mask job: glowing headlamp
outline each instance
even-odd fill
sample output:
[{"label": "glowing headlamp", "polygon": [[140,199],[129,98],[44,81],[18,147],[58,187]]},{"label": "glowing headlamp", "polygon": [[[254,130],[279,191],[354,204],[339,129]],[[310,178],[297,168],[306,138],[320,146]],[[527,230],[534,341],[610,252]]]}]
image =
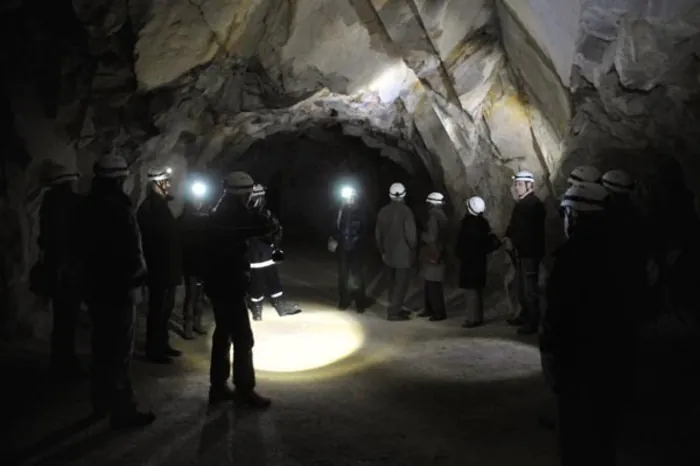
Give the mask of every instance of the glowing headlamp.
[{"label": "glowing headlamp", "polygon": [[356,194],[356,193],[355,189],[349,186],[346,186],[341,189],[341,196],[344,200],[348,200],[354,198]]},{"label": "glowing headlamp", "polygon": [[171,175],[173,172],[172,168],[168,167],[166,167],[165,172],[169,175]]},{"label": "glowing headlamp", "polygon": [[195,181],[191,186],[190,190],[193,195],[197,198],[201,199],[201,198],[205,197],[209,190],[207,184],[201,181]]}]

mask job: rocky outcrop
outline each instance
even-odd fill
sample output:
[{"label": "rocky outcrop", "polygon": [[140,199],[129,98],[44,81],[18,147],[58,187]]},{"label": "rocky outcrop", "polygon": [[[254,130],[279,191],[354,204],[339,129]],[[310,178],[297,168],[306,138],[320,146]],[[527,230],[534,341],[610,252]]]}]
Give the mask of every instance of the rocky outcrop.
[{"label": "rocky outcrop", "polygon": [[511,172],[527,167],[541,177],[540,194],[553,200],[569,170],[578,163],[593,162],[604,168],[623,166],[642,178],[654,171],[655,161],[673,158],[682,164],[687,180],[699,186],[700,169],[692,140],[698,125],[698,9],[696,0],[648,1],[579,0],[207,0],[103,0],[63,2],[27,1],[3,2],[4,68],[14,70],[4,89],[16,124],[12,133],[24,140],[5,162],[2,204],[4,225],[23,225],[3,232],[2,239],[19,258],[3,271],[6,283],[23,283],[36,253],[33,236],[42,160],[56,160],[79,167],[86,174],[97,155],[114,150],[126,155],[140,174],[151,162],[171,160],[179,167],[220,167],[241,156],[257,142],[278,133],[332,127],[357,138],[411,172],[426,171],[435,187],[448,193],[459,218],[467,195],[482,194],[496,229],[503,230],[512,201],[509,188]]}]

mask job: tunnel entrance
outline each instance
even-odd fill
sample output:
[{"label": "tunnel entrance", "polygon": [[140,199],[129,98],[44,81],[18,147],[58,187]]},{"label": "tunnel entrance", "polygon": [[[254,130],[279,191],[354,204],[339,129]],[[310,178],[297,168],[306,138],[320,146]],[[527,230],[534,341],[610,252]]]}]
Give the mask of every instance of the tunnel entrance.
[{"label": "tunnel entrance", "polygon": [[307,129],[302,131],[277,133],[254,143],[248,150],[234,160],[225,161],[224,172],[240,169],[249,172],[257,182],[266,186],[268,190],[267,199],[269,207],[283,221],[286,241],[324,244],[333,226],[334,218],[341,203],[340,192],[342,187],[350,185],[356,188],[360,194],[360,199],[367,211],[372,226],[377,213],[388,201],[388,188],[394,182],[402,182],[408,190],[407,202],[419,216],[423,208],[425,196],[435,188],[425,167],[415,154],[402,150],[391,150],[401,159],[393,160],[383,155],[381,149],[368,147],[360,138],[344,134],[340,124]]}]

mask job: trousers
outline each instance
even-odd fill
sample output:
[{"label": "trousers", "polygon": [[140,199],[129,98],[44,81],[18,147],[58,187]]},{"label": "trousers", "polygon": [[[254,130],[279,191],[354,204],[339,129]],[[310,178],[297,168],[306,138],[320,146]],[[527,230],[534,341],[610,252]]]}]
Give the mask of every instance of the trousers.
[{"label": "trousers", "polygon": [[51,337],[51,362],[54,367],[67,367],[77,363],[76,348],[76,332],[80,311],[81,299],[78,293],[58,290],[51,297],[53,316],[53,325]]},{"label": "trousers", "polygon": [[91,400],[95,412],[107,414],[118,414],[135,408],[135,402],[130,373],[133,357],[136,311],[134,303],[126,299],[119,302],[108,300],[93,300],[87,303],[92,323]]},{"label": "trousers", "polygon": [[446,317],[446,309],[445,304],[443,283],[438,281],[434,281],[424,280],[424,291],[425,309],[428,314],[437,317]]},{"label": "trousers", "polygon": [[211,301],[214,313],[215,323],[215,328],[212,339],[210,374],[210,382],[212,386],[220,386],[225,384],[231,375],[231,348],[233,348],[233,383],[237,390],[244,392],[253,390],[256,384],[252,350],[254,345],[254,339],[244,293],[239,290],[232,290],[226,285],[209,286],[205,285],[205,290]]},{"label": "trousers", "polygon": [[398,316],[402,311],[410,280],[411,269],[407,268],[394,268],[388,267],[388,273],[390,281],[388,293],[389,303],[388,316]]},{"label": "trousers", "polygon": [[518,295],[521,309],[520,317],[527,325],[536,328],[539,324],[541,316],[539,301],[539,270],[540,260],[531,258],[518,258],[517,263]]},{"label": "trousers", "polygon": [[283,295],[283,291],[277,267],[274,265],[269,265],[271,266],[255,269],[251,269],[250,273],[251,277],[251,281],[249,290],[249,294],[252,301],[256,303],[264,301],[264,297],[268,296],[273,299],[278,299]]},{"label": "trousers", "polygon": [[203,300],[204,296],[202,283],[196,277],[190,276],[185,276],[185,293],[183,309],[183,317],[185,322],[191,322],[200,324],[203,310]]},{"label": "trousers", "polygon": [[364,272],[364,264],[362,254],[357,251],[350,251],[338,250],[338,284],[339,302],[343,305],[350,305],[354,300],[357,304],[366,298],[366,282]]},{"label": "trousers", "polygon": [[465,296],[467,311],[465,322],[470,323],[480,323],[484,321],[484,292],[483,288],[477,288],[475,289],[469,289],[465,290]]},{"label": "trousers", "polygon": [[146,343],[146,352],[150,354],[163,354],[169,346],[169,324],[175,301],[176,287],[149,286],[149,296],[147,320]]}]

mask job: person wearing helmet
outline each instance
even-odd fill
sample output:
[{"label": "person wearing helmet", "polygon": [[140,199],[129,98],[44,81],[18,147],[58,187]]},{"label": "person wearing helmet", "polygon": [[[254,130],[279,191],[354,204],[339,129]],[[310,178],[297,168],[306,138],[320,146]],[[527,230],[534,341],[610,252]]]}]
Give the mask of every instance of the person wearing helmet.
[{"label": "person wearing helmet", "polygon": [[444,194],[437,192],[432,192],[426,197],[426,202],[429,207],[425,229],[421,235],[422,244],[419,255],[421,276],[424,280],[424,291],[425,309],[418,317],[428,317],[430,321],[440,321],[446,319],[446,314],[443,284],[445,276],[445,247],[447,239],[447,230],[448,220],[443,208],[445,201]]},{"label": "person wearing helmet", "polygon": [[484,201],[481,197],[473,196],[466,201],[467,212],[462,220],[455,252],[461,263],[460,270],[459,286],[466,291],[466,298],[467,310],[466,319],[462,327],[471,328],[482,325],[484,317],[483,291],[486,284],[487,262],[487,256],[501,246],[501,242],[492,231],[488,221],[484,216],[486,206]]},{"label": "person wearing helmet", "polygon": [[115,428],[144,426],[154,421],[155,417],[151,412],[137,411],[130,379],[130,370],[133,352],[136,312],[140,290],[145,282],[146,268],[141,246],[141,238],[132,203],[126,192],[128,188],[129,168],[123,157],[116,155],[105,155],[94,164],[95,177],[85,203],[81,241],[83,245],[83,264],[85,272],[85,297],[92,320],[92,383],[91,396],[93,409],[98,416],[109,415]]},{"label": "person wearing helmet", "polygon": [[581,183],[599,183],[601,179],[601,173],[597,168],[593,166],[583,165],[575,168],[570,174],[567,181],[570,186],[575,185]]},{"label": "person wearing helmet", "polygon": [[[251,278],[249,298],[253,320],[258,321],[262,320],[263,303],[267,294],[280,317],[295,315],[302,312],[298,305],[289,302],[285,299],[275,259],[283,257],[283,253],[279,247],[282,236],[282,227],[279,226],[278,234],[272,238],[252,238],[249,242],[249,255],[251,271]],[[279,221],[275,217],[266,207],[265,198],[265,187],[257,183],[253,190],[252,200],[253,208],[279,225]]]},{"label": "person wearing helmet", "polygon": [[543,202],[535,195],[534,190],[535,177],[530,171],[520,171],[513,178],[516,197],[516,205],[511,215],[510,221],[506,231],[504,243],[507,249],[513,251],[516,258],[516,267],[518,282],[520,313],[516,318],[509,319],[508,323],[520,327],[517,334],[526,335],[537,333],[540,318],[539,299],[539,267],[545,251],[545,208]]},{"label": "person wearing helmet", "polygon": [[[634,360],[634,326],[630,324],[626,291],[622,287],[622,278],[616,269],[617,256],[615,242],[611,240],[606,223],[607,192],[601,185],[588,183],[572,186],[566,192],[560,205],[567,241],[556,253],[546,291],[548,305],[539,342],[545,377],[557,397],[562,464],[614,464],[615,452],[616,414],[628,390],[626,386]],[[592,312],[604,320],[592,330],[590,324]]]},{"label": "person wearing helmet", "polygon": [[366,284],[364,270],[364,262],[367,243],[367,221],[365,209],[358,202],[358,192],[354,187],[346,186],[341,190],[342,204],[335,218],[334,228],[329,239],[329,249],[336,254],[338,266],[338,309],[343,310],[349,308],[354,302],[357,313],[362,313],[369,307],[370,303],[366,293]]},{"label": "person wearing helmet", "polygon": [[147,265],[148,307],[146,339],[145,349],[147,360],[160,364],[172,363],[172,357],[180,356],[181,352],[171,347],[169,340],[169,324],[175,302],[175,291],[182,282],[183,269],[182,262],[182,246],[179,225],[170,208],[169,203],[173,198],[171,191],[172,169],[165,167],[157,167],[148,169],[147,176],[149,187],[146,197],[138,210],[137,216],[142,236],[143,249]]},{"label": "person wearing helmet", "polygon": [[[279,224],[253,207],[253,197],[254,181],[250,175],[241,171],[234,171],[225,178],[223,185],[223,193],[208,217],[208,224],[199,240],[206,262],[203,268],[203,279],[204,289],[212,304],[215,321],[215,329],[212,339],[209,400],[214,403],[232,399],[238,406],[260,409],[268,408],[270,400],[257,394],[255,390],[256,383],[252,352],[254,341],[246,299],[249,289],[250,264],[248,258],[248,242],[253,238],[266,238],[270,241],[278,235],[280,230]],[[229,388],[227,380],[231,373],[230,347],[233,346],[233,381],[235,392]]]},{"label": "person wearing helmet", "polygon": [[53,323],[50,358],[51,368],[55,375],[71,377],[80,375],[81,370],[75,349],[76,330],[82,299],[80,290],[81,282],[79,259],[79,227],[80,211],[85,197],[77,193],[77,184],[80,174],[75,170],[69,170],[65,166],[54,164],[49,169],[45,180],[48,190],[44,193],[39,214],[40,234],[38,238],[42,265],[46,276],[44,293],[50,298],[53,315]]},{"label": "person wearing helmet", "polygon": [[404,321],[409,319],[410,313],[403,310],[404,300],[409,287],[411,269],[414,260],[417,243],[417,231],[414,213],[405,203],[406,189],[402,183],[393,183],[389,190],[390,203],[383,207],[378,214],[375,230],[375,238],[377,246],[390,277],[388,320],[393,321]]}]

